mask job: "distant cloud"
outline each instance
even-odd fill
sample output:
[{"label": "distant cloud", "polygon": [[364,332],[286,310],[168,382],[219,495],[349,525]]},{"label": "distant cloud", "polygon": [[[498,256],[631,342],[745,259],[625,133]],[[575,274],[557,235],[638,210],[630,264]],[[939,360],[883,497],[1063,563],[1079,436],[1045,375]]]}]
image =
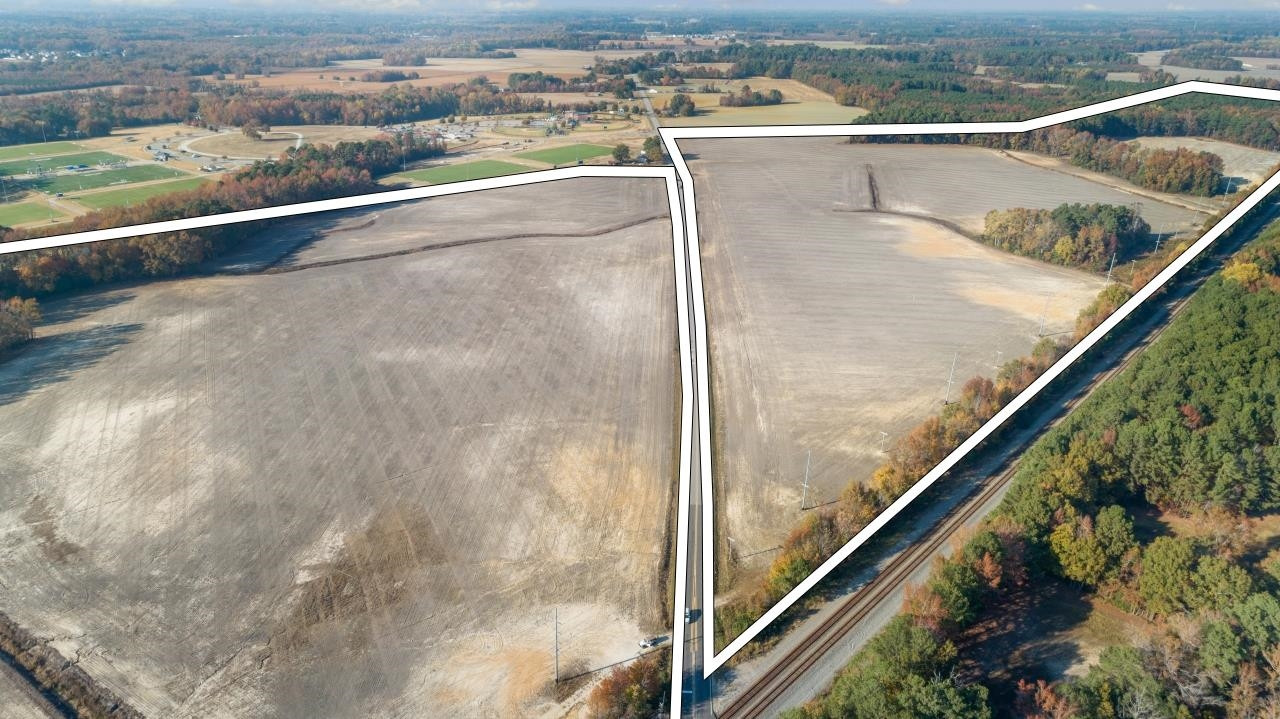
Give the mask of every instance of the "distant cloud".
[{"label": "distant cloud", "polygon": [[539,0],[488,0],[485,4],[488,9],[496,11],[521,10],[531,10],[539,6]]},{"label": "distant cloud", "polygon": [[1085,3],[1077,8],[1082,11],[1091,12],[1101,11],[1105,8],[1093,3]]},{"label": "distant cloud", "polygon": [[907,5],[911,0],[876,0],[881,4],[898,7]]}]

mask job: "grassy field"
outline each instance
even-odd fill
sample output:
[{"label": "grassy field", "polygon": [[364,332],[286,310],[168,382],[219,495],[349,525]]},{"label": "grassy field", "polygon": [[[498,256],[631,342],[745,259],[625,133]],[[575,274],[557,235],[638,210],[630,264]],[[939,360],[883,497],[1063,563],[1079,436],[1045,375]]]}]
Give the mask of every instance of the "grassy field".
[{"label": "grassy field", "polygon": [[157,165],[144,165],[97,172],[88,172],[40,178],[32,183],[34,187],[47,193],[72,192],[92,189],[114,185],[183,177],[185,173]]},{"label": "grassy field", "polygon": [[465,163],[428,168],[404,173],[397,176],[431,184],[440,184],[514,174],[531,171],[532,167],[494,160],[480,160]]},{"label": "grassy field", "polygon": [[107,163],[123,161],[127,159],[112,153],[101,151],[87,151],[38,161],[26,159],[0,163],[0,174],[9,175],[22,174],[28,171],[33,165],[38,164],[46,168],[59,168],[71,165],[83,164],[91,167],[100,163]]},{"label": "grassy field", "polygon": [[11,226],[50,219],[51,213],[54,218],[63,216],[63,213],[50,207],[45,203],[31,202],[21,202],[13,204],[0,204],[0,226]]},{"label": "grassy field", "polygon": [[[661,180],[583,179],[470,193],[273,224],[264,242],[291,235],[275,249],[306,262],[322,257],[361,260],[279,274],[195,277],[86,292],[46,302],[37,345],[0,364],[0,525],[7,529],[0,606],[35,633],[67,637],[66,652],[147,716],[216,719],[334,716],[561,717],[580,701],[555,696],[551,639],[558,611],[562,674],[599,669],[635,657],[638,640],[664,631],[664,558],[675,476],[672,433],[678,414],[671,229]],[[375,259],[370,254],[461,241],[472,244]],[[515,236],[537,232],[577,233],[576,237]],[[139,596],[147,596],[145,622],[137,615]]]},{"label": "grassy field", "polygon": [[190,190],[210,181],[208,177],[192,177],[175,181],[129,187],[115,190],[108,190],[77,196],[73,198],[77,203],[93,209],[100,209],[117,206],[138,204],[156,196]]},{"label": "grassy field", "polygon": [[76,143],[63,141],[57,141],[49,143],[37,143],[0,147],[0,162],[12,160],[34,158],[63,153],[69,153],[84,150],[84,146]]},{"label": "grassy field", "polygon": [[602,145],[585,144],[573,144],[564,146],[521,153],[517,153],[517,157],[528,159],[549,164],[558,165],[566,164],[601,156],[608,155],[613,149]]}]

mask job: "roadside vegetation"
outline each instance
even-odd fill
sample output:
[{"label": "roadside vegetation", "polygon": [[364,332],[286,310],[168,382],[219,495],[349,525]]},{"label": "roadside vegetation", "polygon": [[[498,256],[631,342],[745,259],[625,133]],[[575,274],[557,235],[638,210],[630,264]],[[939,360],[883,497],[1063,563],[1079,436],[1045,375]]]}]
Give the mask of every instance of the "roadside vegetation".
[{"label": "roadside vegetation", "polygon": [[[937,563],[927,584],[909,593],[902,613],[839,677],[828,694],[790,717],[910,717],[911,688],[943,677],[947,712],[933,716],[986,717],[999,708],[985,705],[986,687],[956,679],[956,643],[963,629],[1002,607],[1009,593],[1047,576],[1074,583],[1103,601],[1156,622],[1157,637],[1131,644],[1119,635],[1084,677],[1051,683],[1039,677],[1018,677],[1016,717],[1258,717],[1280,712],[1280,551],[1249,530],[1251,519],[1280,510],[1280,453],[1274,409],[1280,393],[1280,324],[1280,224],[1273,224],[1205,284],[1157,344],[1026,452],[1002,506],[950,558]],[[1183,534],[1164,524],[1138,530],[1138,517],[1153,514],[1190,518],[1201,531]],[[893,672],[870,673],[886,645],[895,647]]]},{"label": "roadside vegetation", "polygon": [[656,651],[611,670],[593,689],[587,701],[587,716],[593,719],[646,719],[657,716],[665,705],[671,689],[671,657],[668,651]]}]

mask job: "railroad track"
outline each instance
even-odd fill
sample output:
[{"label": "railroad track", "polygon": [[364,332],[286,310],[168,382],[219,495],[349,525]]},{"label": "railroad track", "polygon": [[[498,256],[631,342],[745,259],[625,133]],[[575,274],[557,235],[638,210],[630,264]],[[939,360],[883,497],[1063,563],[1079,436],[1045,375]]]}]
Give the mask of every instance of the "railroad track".
[{"label": "railroad track", "polygon": [[[997,473],[968,498],[940,518],[926,537],[903,552],[889,567],[847,598],[840,608],[811,632],[808,639],[790,650],[765,672],[762,680],[749,687],[731,701],[717,716],[727,719],[764,716],[804,673],[822,658],[921,567],[1011,481],[1017,469],[1019,453],[1014,453]],[[1164,298],[1163,315],[1158,312],[1130,331],[1137,335],[1137,341],[1116,360],[1115,355],[1104,355],[1111,366],[1097,375],[1063,402],[1055,417],[1033,433],[1021,446],[1028,445],[1064,419],[1108,380],[1122,372],[1153,342],[1186,307],[1194,292],[1213,271],[1217,265],[1271,216],[1275,214],[1274,210],[1250,223],[1254,227],[1241,233],[1242,238],[1219,249],[1214,259],[1192,273],[1172,296]]]}]

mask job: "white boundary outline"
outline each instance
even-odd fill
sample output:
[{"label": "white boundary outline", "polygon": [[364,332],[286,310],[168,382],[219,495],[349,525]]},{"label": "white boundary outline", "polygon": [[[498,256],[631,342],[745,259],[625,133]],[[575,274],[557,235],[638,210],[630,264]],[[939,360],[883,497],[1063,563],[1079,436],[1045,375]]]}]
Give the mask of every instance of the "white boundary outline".
[{"label": "white boundary outline", "polygon": [[[1190,81],[1022,121],[996,122],[916,123],[869,125],[808,125],[736,127],[660,127],[659,134],[681,180],[685,207],[689,257],[695,301],[694,319],[698,343],[697,365],[699,456],[703,505],[703,652],[704,678],[712,674],[920,495],[1184,267],[1280,184],[1280,171],[1272,175],[1253,192],[974,433],[890,505],[718,654],[714,650],[714,519],[708,390],[707,337],[693,177],[677,145],[680,139],[731,138],[840,137],[896,135],[1020,133],[1192,93],[1200,93],[1280,102],[1280,91],[1199,81]],[[687,551],[687,525],[683,525],[679,552]],[[677,692],[673,691],[673,717],[679,709]],[[683,614],[682,595],[677,595],[677,615]]]},{"label": "white boundary outline", "polygon": [[[1280,102],[1280,91],[1200,81],[1190,81],[1022,121],[884,124],[880,125],[805,125],[733,127],[667,127],[657,130],[675,168],[583,166],[340,198],[0,243],[0,255],[145,235],[391,203],[574,178],[658,178],[665,179],[672,222],[681,372],[681,420],[672,652],[671,716],[681,714],[689,517],[693,383],[697,382],[699,454],[704,534],[713,539],[703,542],[703,664],[706,678],[750,641],[1031,399],[1280,184],[1280,171],[1270,177],[1154,278],[865,527],[860,532],[717,655],[714,651],[714,519],[712,486],[706,324],[693,179],[676,141],[683,139],[726,138],[840,137],[892,135],[1020,133],[1192,93],[1199,93]],[[690,367],[690,328],[697,328],[698,368]],[[691,292],[694,300],[692,318],[686,301]]]}]

